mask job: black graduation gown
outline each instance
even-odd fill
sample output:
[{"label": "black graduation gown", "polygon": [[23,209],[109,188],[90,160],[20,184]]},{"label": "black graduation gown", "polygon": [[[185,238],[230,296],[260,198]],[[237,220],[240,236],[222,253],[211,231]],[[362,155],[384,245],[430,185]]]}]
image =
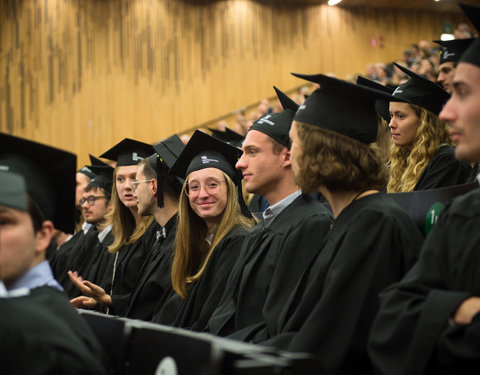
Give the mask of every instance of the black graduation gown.
[{"label": "black graduation gown", "polygon": [[[99,231],[93,226],[88,232],[79,248],[74,251],[71,261],[65,272],[69,270],[76,271],[83,279],[104,287],[102,283],[107,272],[113,261],[113,256],[108,251],[108,247],[113,241],[113,234],[110,230],[101,243],[98,237]],[[80,290],[72,283],[67,275],[65,280],[62,284],[66,293],[71,299],[81,295]]]},{"label": "black graduation gown", "polygon": [[193,284],[189,290],[186,298],[181,307],[173,326],[190,329],[196,331],[205,331],[210,317],[217,306],[223,294],[227,280],[237,259],[240,254],[240,250],[245,237],[249,232],[242,228],[238,227],[231,230],[220,242],[215,248],[201,277]]},{"label": "black graduation gown", "polygon": [[170,294],[172,290],[171,279],[171,265],[173,256],[175,239],[177,227],[177,215],[175,214],[166,224],[164,228],[156,232],[156,240],[151,251],[148,255],[144,263],[129,301],[129,305],[126,311],[127,318],[139,319],[148,321],[152,319],[158,305],[163,303]]},{"label": "black graduation gown", "polygon": [[309,196],[302,195],[289,204],[266,228],[261,221],[244,240],[239,258],[233,268],[220,303],[209,320],[207,330],[214,334],[246,341],[256,342],[267,339],[273,333],[278,316],[291,291],[319,249],[330,227],[331,215],[321,203]]},{"label": "black graduation gown", "polygon": [[472,295],[480,296],[480,190],[477,189],[453,200],[440,215],[437,223],[429,234],[421,251],[419,261],[401,281],[385,290],[381,295],[381,307],[373,326],[369,342],[369,354],[379,374],[474,374],[480,367],[480,313],[469,325],[449,325],[449,319],[463,301]]},{"label": "black graduation gown", "polygon": [[[125,316],[134,287],[140,271],[148,255],[154,246],[157,231],[162,229],[154,219],[143,235],[135,243],[123,246],[117,253],[113,255],[113,263],[102,284],[105,285],[105,292],[111,294],[112,304],[108,309],[111,315]],[[115,277],[113,277],[113,272],[115,268]]]},{"label": "black graduation gown", "polygon": [[54,374],[107,374],[106,363],[106,356],[93,333],[83,319],[69,303],[64,294],[49,287],[42,287],[31,290],[29,295],[20,297],[0,298],[0,353],[2,353],[0,364],[0,373],[20,375],[25,374],[47,375]]},{"label": "black graduation gown", "polygon": [[60,246],[49,261],[53,274],[56,280],[62,285],[66,282],[67,278],[69,282],[69,280],[67,272],[70,261],[74,254],[78,249],[81,245],[85,239],[85,232],[82,230],[73,235],[70,239]]},{"label": "black graduation gown", "polygon": [[414,188],[414,190],[424,190],[459,185],[467,182],[471,173],[472,168],[467,164],[459,162],[455,157],[455,148],[449,145],[445,145],[440,147],[436,154],[427,165]]},{"label": "black graduation gown", "polygon": [[423,239],[415,225],[404,211],[385,195],[379,193],[360,198],[344,209],[336,219],[326,239],[324,246],[296,286],[278,317],[277,336],[263,343],[291,351],[312,353],[318,355],[320,365],[319,374],[371,374],[373,370],[367,356],[367,339],[369,330],[378,308],[378,294],[381,289],[400,279],[415,262]]}]

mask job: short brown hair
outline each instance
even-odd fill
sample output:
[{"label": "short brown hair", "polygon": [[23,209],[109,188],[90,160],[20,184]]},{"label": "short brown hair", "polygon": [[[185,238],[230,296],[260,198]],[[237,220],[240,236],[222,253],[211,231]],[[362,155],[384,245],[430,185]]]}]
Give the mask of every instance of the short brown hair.
[{"label": "short brown hair", "polygon": [[374,144],[369,145],[335,132],[313,126],[305,123],[295,122],[298,136],[301,146],[301,154],[297,155],[298,173],[295,173],[295,180],[304,192],[316,192],[321,185],[333,192],[344,191],[365,191],[371,189],[382,189],[387,182],[388,172],[385,164],[381,159],[378,152],[378,147]]}]

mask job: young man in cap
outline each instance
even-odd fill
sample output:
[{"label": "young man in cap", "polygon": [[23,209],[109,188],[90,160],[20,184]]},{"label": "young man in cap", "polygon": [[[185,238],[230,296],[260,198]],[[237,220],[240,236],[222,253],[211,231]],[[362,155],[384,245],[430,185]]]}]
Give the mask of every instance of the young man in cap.
[{"label": "young man in cap", "polygon": [[[0,177],[0,279],[12,293],[9,298],[0,298],[0,350],[3,354],[1,363],[2,373],[13,374],[45,374],[58,373],[81,374],[105,374],[103,351],[86,323],[70,305],[54,280],[44,255],[53,234],[53,222],[59,229],[67,231],[73,229],[74,189],[61,193],[66,188],[55,184],[60,177],[69,188],[74,186],[76,157],[72,154],[19,138],[0,133],[0,170],[4,171]],[[22,155],[17,154],[22,149]]]},{"label": "young man in cap", "polygon": [[[480,190],[476,189],[466,195],[456,198],[442,213],[426,240],[417,263],[402,281],[385,290],[381,295],[381,308],[372,330],[370,340],[370,355],[379,374],[470,374],[480,363],[479,345],[480,341],[480,299],[478,295],[480,280],[478,270],[480,266],[480,239],[478,230],[480,223]],[[480,39],[477,38],[461,57],[455,73],[452,96],[440,114],[440,118],[448,122],[452,139],[458,144],[454,155],[463,162],[478,162],[480,158]]]},{"label": "young man in cap", "polygon": [[261,221],[246,238],[239,257],[227,282],[223,298],[208,322],[208,330],[214,334],[247,341],[259,342],[271,336],[279,313],[290,292],[319,247],[330,227],[331,218],[329,213],[320,203],[309,196],[303,195],[294,181],[291,168],[289,131],[292,120],[298,105],[279,90],[275,88],[284,109],[283,112],[264,115],[252,125],[243,144],[243,154],[235,166],[242,171],[247,192],[264,196],[271,206],[264,212]]},{"label": "young man in cap", "polygon": [[174,243],[177,225],[177,217],[179,196],[182,186],[182,182],[170,173],[170,169],[184,148],[184,144],[176,134],[154,146],[156,153],[140,162],[137,172],[134,190],[137,197],[137,205],[139,214],[143,216],[150,215],[154,216],[158,225],[154,247],[147,256],[130,297],[126,311],[126,316],[133,319],[151,320],[154,314],[162,305],[172,290],[171,281],[171,260],[173,256]]},{"label": "young man in cap", "polygon": [[[55,227],[67,233],[73,232],[74,220],[73,212],[75,201],[75,179],[76,155],[20,138],[1,133],[0,138],[0,169],[20,174],[25,178],[29,199],[29,211],[33,220],[33,226],[35,234],[35,242],[30,244],[18,247],[18,252],[12,253],[8,256],[9,251],[5,250],[0,265],[3,269],[1,278],[9,290],[24,287],[31,289],[45,285],[61,290],[63,289],[54,278],[45,255],[46,250],[50,244]],[[17,150],[22,150],[21,155]]]},{"label": "young man in cap", "polygon": [[[79,296],[80,292],[76,286],[71,282],[67,272],[71,270],[75,272],[93,283],[100,283],[103,279],[108,267],[111,266],[112,259],[106,248],[113,243],[112,225],[111,218],[109,214],[111,210],[111,194],[112,188],[113,168],[107,165],[102,166],[89,166],[96,174],[86,187],[80,202],[85,222],[93,226],[84,237],[83,241],[71,252],[68,261],[64,263],[65,267],[60,271],[62,278],[59,278],[63,285],[68,296],[72,298]],[[57,250],[60,253],[62,249]]]},{"label": "young man in cap", "polygon": [[[170,168],[183,149],[184,143],[175,135],[154,146],[156,153],[144,159],[139,162],[135,180],[131,184],[137,200],[138,215],[156,217],[155,238],[151,249],[149,249],[144,264],[137,270],[137,277],[132,290],[124,295],[113,298],[102,289],[89,283],[87,288],[75,278],[71,279],[83,292],[91,297],[81,296],[72,301],[76,306],[93,308],[98,303],[109,306],[113,305],[117,311],[126,312],[121,314],[134,319],[151,320],[154,313],[171,291],[170,266],[176,230],[176,214],[178,210],[178,198],[181,188],[181,184],[170,172]],[[93,290],[93,294],[89,288]]]}]

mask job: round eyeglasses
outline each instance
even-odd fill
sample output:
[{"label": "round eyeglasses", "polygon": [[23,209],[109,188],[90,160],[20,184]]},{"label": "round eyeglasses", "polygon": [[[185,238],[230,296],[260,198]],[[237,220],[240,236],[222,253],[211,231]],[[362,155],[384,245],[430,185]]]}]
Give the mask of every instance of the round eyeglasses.
[{"label": "round eyeglasses", "polygon": [[209,194],[212,195],[216,194],[220,191],[221,187],[221,184],[226,182],[227,181],[210,180],[205,184],[201,184],[197,182],[187,183],[185,191],[187,196],[191,198],[197,197],[200,193],[203,185],[203,189]]},{"label": "round eyeglasses", "polygon": [[136,181],[136,180],[131,182],[130,184],[134,192],[135,191],[136,191],[138,184],[147,182],[151,182],[155,180],[153,179],[150,179],[146,180]]},{"label": "round eyeglasses", "polygon": [[106,196],[90,196],[86,198],[81,198],[79,201],[80,206],[82,206],[87,202],[89,206],[90,206],[94,205],[97,199],[108,199],[108,197]]}]

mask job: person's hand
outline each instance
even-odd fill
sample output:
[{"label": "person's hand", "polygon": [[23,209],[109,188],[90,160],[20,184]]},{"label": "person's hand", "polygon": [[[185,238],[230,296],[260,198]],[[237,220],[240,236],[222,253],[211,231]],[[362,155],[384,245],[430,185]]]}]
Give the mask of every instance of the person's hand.
[{"label": "person's hand", "polygon": [[104,289],[97,285],[92,283],[87,280],[83,280],[82,276],[79,276],[77,272],[68,271],[69,278],[76,287],[81,291],[83,295],[90,297],[94,299],[99,303],[106,305],[111,306],[112,302],[111,297],[106,293]]},{"label": "person's hand", "polygon": [[84,296],[79,296],[70,300],[71,305],[75,307],[76,308],[91,309],[95,308],[98,304],[98,302],[93,298]]},{"label": "person's hand", "polygon": [[453,316],[453,322],[456,324],[470,324],[473,318],[476,314],[480,312],[480,297],[470,297],[464,301],[454,313]]}]

